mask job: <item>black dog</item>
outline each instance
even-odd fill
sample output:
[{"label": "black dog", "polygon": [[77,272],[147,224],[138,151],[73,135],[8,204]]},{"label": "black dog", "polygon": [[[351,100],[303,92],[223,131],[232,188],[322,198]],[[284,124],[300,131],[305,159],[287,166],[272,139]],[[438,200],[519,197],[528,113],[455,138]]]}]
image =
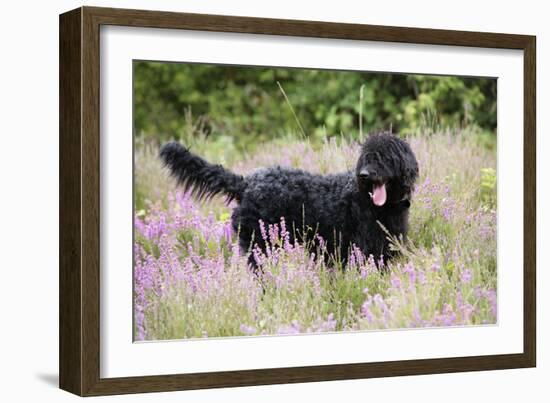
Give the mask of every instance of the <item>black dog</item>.
[{"label": "black dog", "polygon": [[[218,165],[214,165],[191,153],[179,143],[173,142],[164,145],[160,153],[161,157],[179,183],[186,190],[191,189],[197,198],[206,199],[221,193],[238,203],[232,214],[232,224],[234,231],[239,233],[240,245],[243,251],[256,244],[262,247],[263,242],[260,234],[259,219],[266,224],[277,223],[283,216],[289,229],[311,228],[325,240],[329,253],[338,255],[345,261],[349,253],[350,245],[355,244],[367,256],[371,254],[377,259],[381,256],[386,260],[392,256],[387,235],[380,224],[392,235],[405,237],[408,225],[408,212],[414,184],[418,174],[418,164],[410,147],[406,142],[391,134],[383,133],[369,136],[362,147],[355,171],[323,176],[296,169],[277,167],[259,169],[245,177],[233,173]],[[291,231],[291,241],[296,234]]]}]

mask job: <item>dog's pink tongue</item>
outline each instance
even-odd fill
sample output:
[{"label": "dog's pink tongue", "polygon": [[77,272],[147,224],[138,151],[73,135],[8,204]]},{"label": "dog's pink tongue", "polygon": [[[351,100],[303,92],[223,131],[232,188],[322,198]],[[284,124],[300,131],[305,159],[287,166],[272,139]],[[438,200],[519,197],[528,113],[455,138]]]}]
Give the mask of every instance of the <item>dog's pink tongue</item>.
[{"label": "dog's pink tongue", "polygon": [[373,189],[372,198],[374,204],[378,206],[381,206],[385,204],[387,196],[386,191],[385,184],[381,184],[383,185],[374,185]]}]

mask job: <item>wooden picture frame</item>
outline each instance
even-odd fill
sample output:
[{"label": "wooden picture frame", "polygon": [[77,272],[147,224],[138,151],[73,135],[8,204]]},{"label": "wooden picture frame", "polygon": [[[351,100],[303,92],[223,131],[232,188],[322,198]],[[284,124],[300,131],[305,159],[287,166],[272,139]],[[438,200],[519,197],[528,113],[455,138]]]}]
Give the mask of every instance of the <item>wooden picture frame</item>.
[{"label": "wooden picture frame", "polygon": [[[85,396],[304,382],[517,368],[534,367],[536,363],[536,161],[535,134],[536,43],[535,36],[366,25],[193,14],[152,11],[83,7],[60,15],[60,318],[60,388],[79,395]],[[101,25],[111,25],[310,37],[523,50],[524,54],[524,191],[523,344],[523,354],[513,354],[334,365],[330,365],[118,378],[100,378],[99,251],[100,244],[99,205],[100,174],[99,119],[100,29]]]}]

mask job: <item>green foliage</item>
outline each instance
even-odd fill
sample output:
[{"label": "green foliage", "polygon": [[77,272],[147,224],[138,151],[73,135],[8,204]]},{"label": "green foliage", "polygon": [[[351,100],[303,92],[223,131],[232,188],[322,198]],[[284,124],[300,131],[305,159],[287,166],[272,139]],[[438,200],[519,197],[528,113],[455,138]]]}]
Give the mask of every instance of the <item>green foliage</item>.
[{"label": "green foliage", "polygon": [[254,144],[292,133],[301,133],[300,124],[307,136],[314,141],[344,133],[352,137],[359,136],[359,120],[361,116],[364,132],[391,128],[404,134],[415,132],[426,127],[477,126],[486,137],[481,140],[490,149],[494,144],[496,125],[496,79],[441,76],[431,76],[264,67],[247,67],[139,61],[134,63],[135,131],[137,136],[151,138],[156,142],[202,134],[220,141],[220,148],[231,147],[249,149]]},{"label": "green foliage", "polygon": [[484,205],[490,208],[495,208],[496,204],[496,191],[497,179],[496,170],[493,168],[482,168],[481,172],[480,197]]}]

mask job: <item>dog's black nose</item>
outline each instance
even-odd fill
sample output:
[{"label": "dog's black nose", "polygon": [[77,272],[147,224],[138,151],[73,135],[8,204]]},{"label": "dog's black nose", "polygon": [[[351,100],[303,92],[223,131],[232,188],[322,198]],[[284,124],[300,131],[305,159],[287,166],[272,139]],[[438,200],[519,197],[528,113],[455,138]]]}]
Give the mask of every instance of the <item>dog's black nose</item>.
[{"label": "dog's black nose", "polygon": [[368,177],[372,174],[368,169],[364,168],[359,171],[358,176],[363,179],[369,178]]}]

